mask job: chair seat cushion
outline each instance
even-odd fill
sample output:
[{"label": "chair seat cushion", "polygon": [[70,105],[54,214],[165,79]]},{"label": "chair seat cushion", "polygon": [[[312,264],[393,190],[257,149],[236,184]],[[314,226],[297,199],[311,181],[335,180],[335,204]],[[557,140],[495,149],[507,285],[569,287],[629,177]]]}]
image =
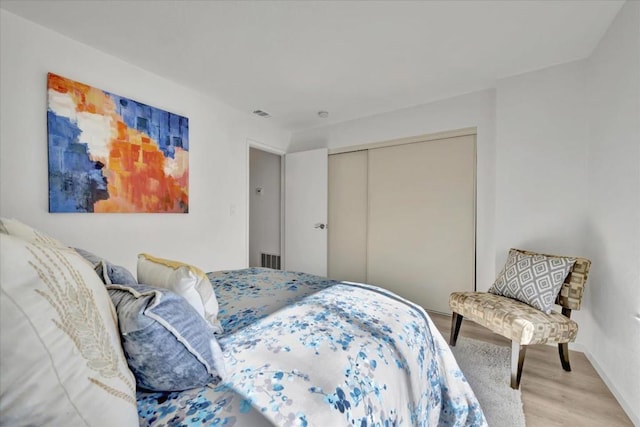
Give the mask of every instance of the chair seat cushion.
[{"label": "chair seat cushion", "polygon": [[562,314],[553,311],[547,314],[524,303],[505,297],[483,292],[455,292],[450,295],[449,303],[451,310],[505,337],[518,342],[522,345],[550,343],[564,343],[574,341],[578,330],[578,324]]}]

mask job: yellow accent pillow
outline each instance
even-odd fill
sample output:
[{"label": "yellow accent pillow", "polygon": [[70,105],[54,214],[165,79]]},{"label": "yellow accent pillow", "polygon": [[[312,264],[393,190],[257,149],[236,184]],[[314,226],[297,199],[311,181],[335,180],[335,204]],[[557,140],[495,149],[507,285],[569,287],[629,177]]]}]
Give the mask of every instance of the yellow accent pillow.
[{"label": "yellow accent pillow", "polygon": [[138,255],[137,270],[137,277],[138,283],[168,289],[185,298],[194,309],[206,320],[211,324],[217,333],[223,332],[218,317],[218,303],[213,288],[206,274],[198,268],[186,263],[156,257],[143,253]]}]

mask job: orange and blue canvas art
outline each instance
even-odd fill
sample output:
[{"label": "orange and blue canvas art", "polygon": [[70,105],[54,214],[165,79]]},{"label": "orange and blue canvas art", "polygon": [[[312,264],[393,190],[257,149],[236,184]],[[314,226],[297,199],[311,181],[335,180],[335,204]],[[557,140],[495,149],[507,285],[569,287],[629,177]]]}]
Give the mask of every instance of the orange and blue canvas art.
[{"label": "orange and blue canvas art", "polygon": [[86,85],[49,72],[48,77],[48,109],[47,114],[49,189],[49,212],[124,213],[188,213],[189,151],[189,127],[188,118]]}]

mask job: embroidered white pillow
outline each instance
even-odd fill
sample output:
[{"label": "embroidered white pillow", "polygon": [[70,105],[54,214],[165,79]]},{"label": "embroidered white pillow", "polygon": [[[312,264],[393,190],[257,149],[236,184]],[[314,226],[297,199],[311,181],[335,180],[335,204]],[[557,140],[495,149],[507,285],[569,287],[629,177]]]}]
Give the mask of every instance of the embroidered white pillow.
[{"label": "embroidered white pillow", "polygon": [[30,242],[4,233],[0,233],[0,383],[0,425],[46,425],[133,426],[138,424],[134,377],[129,370],[121,347],[114,309],[105,287],[89,264],[71,248],[64,249],[37,242]]},{"label": "embroidered white pillow", "polygon": [[223,330],[218,318],[219,306],[213,288],[206,274],[198,268],[185,263],[159,258],[146,254],[138,254],[137,277],[138,283],[165,288],[170,290],[186,299],[192,307],[211,324],[215,331],[219,334]]},{"label": "embroidered white pillow", "polygon": [[46,244],[57,247],[65,250],[68,246],[58,240],[15,219],[4,218],[0,218],[0,232],[6,234],[14,236],[30,242],[37,242]]}]

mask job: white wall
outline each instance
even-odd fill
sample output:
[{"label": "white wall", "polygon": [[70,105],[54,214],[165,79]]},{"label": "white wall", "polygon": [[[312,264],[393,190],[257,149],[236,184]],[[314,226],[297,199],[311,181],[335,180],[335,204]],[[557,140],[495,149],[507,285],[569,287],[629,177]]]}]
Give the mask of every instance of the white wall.
[{"label": "white wall", "polygon": [[[161,256],[191,262],[206,270],[245,267],[247,262],[247,188],[247,138],[284,151],[290,133],[278,130],[263,119],[240,112],[191,90],[63,36],[2,10],[0,18],[0,215],[19,219],[71,245],[83,247],[135,271],[137,253],[144,251]],[[48,203],[46,109],[46,76],[48,71],[188,117],[190,126],[190,171],[189,214],[48,214]]]},{"label": "white wall", "polygon": [[[250,148],[250,183],[249,187],[250,209],[250,223],[249,266],[261,266],[261,253],[280,255],[281,239],[281,156],[254,148]],[[261,193],[256,192],[257,187],[262,189]]]},{"label": "white wall", "polygon": [[628,1],[624,6],[588,61],[587,76],[590,110],[589,120],[590,128],[587,186],[589,193],[586,251],[593,261],[587,291],[587,317],[581,333],[589,350],[589,358],[613,391],[636,425],[640,425],[640,109],[640,3]]},{"label": "white wall", "polygon": [[587,155],[588,137],[586,116],[585,61],[577,61],[498,81],[497,87],[496,136],[496,235],[497,265],[503,265],[510,246],[556,254],[584,255],[585,229],[587,213]]},{"label": "white wall", "polygon": [[477,234],[476,238],[477,286],[478,290],[487,290],[495,279],[494,212],[495,184],[495,94],[493,90],[487,90],[432,103],[324,127],[293,133],[288,151],[299,151],[322,147],[334,148],[371,143],[471,127],[477,127]]},{"label": "white wall", "polygon": [[582,310],[574,312],[572,316],[580,325],[576,348],[584,350],[591,361],[636,425],[640,425],[639,402],[640,396],[640,256],[640,3],[627,1],[591,58],[501,80],[497,85],[496,118],[496,233],[497,265],[503,264],[507,247],[514,246],[571,255],[582,255],[592,260],[592,269],[587,284]]}]

